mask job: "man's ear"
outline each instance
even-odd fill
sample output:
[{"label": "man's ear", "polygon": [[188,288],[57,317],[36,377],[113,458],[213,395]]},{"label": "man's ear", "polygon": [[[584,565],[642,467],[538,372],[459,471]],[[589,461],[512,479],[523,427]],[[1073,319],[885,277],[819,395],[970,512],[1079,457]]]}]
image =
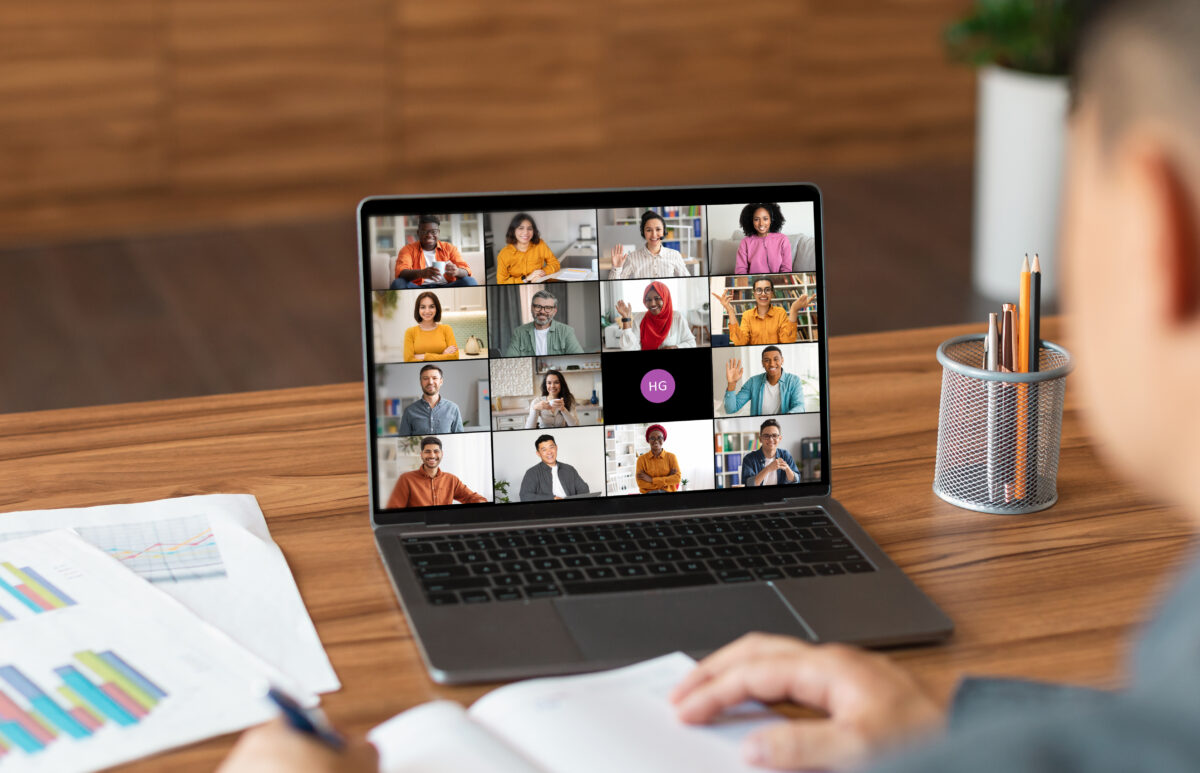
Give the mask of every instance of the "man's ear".
[{"label": "man's ear", "polygon": [[1155,297],[1161,304],[1164,322],[1171,324],[1185,324],[1200,318],[1200,200],[1197,184],[1177,158],[1167,154],[1162,143],[1147,144],[1136,152],[1135,173],[1142,200],[1140,207],[1148,232],[1146,236],[1147,260]]}]

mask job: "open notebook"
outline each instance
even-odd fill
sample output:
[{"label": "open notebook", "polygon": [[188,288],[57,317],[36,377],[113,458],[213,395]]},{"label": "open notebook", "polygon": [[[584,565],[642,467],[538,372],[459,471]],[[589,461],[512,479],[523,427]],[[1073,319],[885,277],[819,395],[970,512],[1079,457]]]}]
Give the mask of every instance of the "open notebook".
[{"label": "open notebook", "polygon": [[467,770],[501,773],[608,773],[616,770],[631,773],[673,770],[736,772],[760,770],[742,762],[741,741],[765,725],[784,720],[760,704],[747,703],[733,709],[711,726],[688,726],[679,721],[666,697],[696,662],[679,652],[620,669],[588,675],[530,680],[494,690],[466,710],[452,701],[435,701],[404,712],[371,730],[367,738],[379,749],[381,773],[416,773],[420,771]]}]

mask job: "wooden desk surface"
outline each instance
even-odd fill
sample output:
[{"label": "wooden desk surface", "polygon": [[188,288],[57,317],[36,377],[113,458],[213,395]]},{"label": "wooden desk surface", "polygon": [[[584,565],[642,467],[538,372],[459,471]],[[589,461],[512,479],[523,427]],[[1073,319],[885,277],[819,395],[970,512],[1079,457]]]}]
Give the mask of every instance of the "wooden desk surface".
[{"label": "wooden desk surface", "polygon": [[[835,338],[830,341],[833,492],[881,545],[957,623],[956,635],[946,644],[895,651],[938,696],[947,697],[963,673],[1007,674],[1104,686],[1117,686],[1129,635],[1192,543],[1190,523],[1181,516],[1132,493],[1099,464],[1083,433],[1075,384],[1068,387],[1059,478],[1060,502],[1047,512],[1026,516],[990,516],[956,509],[931,493],[941,375],[933,353],[941,340],[974,329],[958,326]],[[344,731],[357,735],[401,710],[440,696],[471,702],[491,686],[442,688],[429,681],[375,552],[368,522],[362,386],[348,384],[320,387],[0,416],[0,511],[81,506],[217,492],[247,492],[256,495],[275,539],[284,551],[344,689],[324,698],[325,710]],[[170,753],[174,771],[212,770],[236,737],[226,736]],[[130,771],[159,770],[166,760],[159,756],[127,766]],[[1060,342],[1060,323],[1050,320],[1045,336]]]}]

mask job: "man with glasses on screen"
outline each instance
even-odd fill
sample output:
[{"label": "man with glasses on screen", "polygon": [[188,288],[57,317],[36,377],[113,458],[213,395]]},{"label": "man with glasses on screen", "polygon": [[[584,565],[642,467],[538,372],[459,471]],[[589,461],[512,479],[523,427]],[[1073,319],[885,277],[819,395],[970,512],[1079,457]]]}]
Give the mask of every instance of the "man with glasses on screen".
[{"label": "man with glasses on screen", "polygon": [[742,465],[741,478],[744,485],[749,486],[782,485],[799,482],[799,473],[795,461],[787,450],[779,447],[783,437],[782,430],[778,422],[772,418],[763,422],[760,427],[760,437],[761,447],[745,456]]},{"label": "man with glasses on screen", "polygon": [[514,329],[512,336],[505,350],[505,356],[511,357],[522,356],[543,356],[581,353],[583,350],[573,329],[569,326],[554,320],[558,307],[558,299],[547,290],[540,290],[531,298],[531,311],[533,320]]},{"label": "man with glasses on screen", "polygon": [[390,289],[405,289],[435,286],[458,287],[477,286],[476,280],[470,276],[470,270],[457,247],[449,242],[439,241],[440,229],[440,219],[433,215],[422,215],[418,222],[418,241],[406,245],[398,252],[395,267],[395,276]]}]

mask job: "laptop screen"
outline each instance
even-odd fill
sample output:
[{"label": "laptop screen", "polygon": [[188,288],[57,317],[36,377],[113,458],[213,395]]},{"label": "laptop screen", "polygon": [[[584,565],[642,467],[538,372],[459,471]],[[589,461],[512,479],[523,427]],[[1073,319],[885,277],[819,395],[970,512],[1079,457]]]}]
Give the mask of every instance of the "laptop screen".
[{"label": "laptop screen", "polygon": [[819,193],[810,185],[366,199],[359,208],[372,506],[376,522],[504,520],[766,502],[829,490],[826,435],[821,219]]}]

